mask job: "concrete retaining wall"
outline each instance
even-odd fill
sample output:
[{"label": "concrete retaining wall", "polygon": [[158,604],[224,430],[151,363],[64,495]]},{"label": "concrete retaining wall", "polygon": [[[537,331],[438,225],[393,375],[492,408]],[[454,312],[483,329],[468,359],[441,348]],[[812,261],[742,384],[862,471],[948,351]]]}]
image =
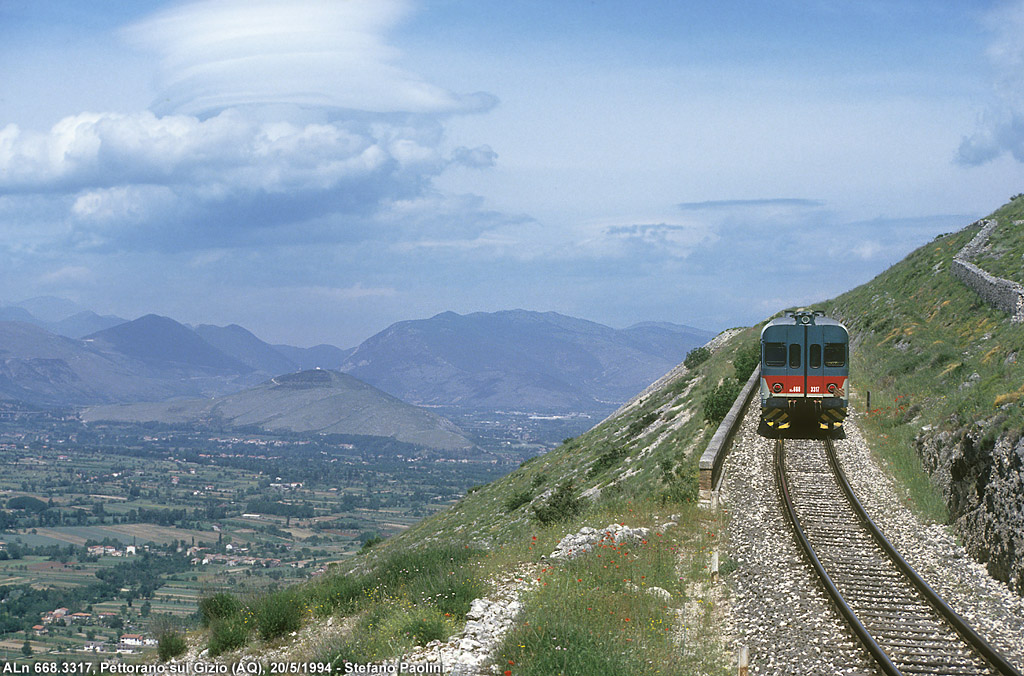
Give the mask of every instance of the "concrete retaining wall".
[{"label": "concrete retaining wall", "polygon": [[760,366],[756,367],[713,436],[699,462],[699,484],[700,498],[702,502],[710,501],[712,491],[717,490],[721,480],[721,468],[728,450],[729,443],[742,418],[743,412],[753,393],[758,387],[760,376]]}]

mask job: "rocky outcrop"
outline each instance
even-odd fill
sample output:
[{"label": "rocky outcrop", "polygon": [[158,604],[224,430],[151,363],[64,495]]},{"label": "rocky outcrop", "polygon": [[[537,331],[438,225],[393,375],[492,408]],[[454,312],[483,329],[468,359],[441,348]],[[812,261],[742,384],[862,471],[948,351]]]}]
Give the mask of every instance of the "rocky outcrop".
[{"label": "rocky outcrop", "polygon": [[1024,476],[1024,440],[987,432],[986,428],[997,426],[995,420],[971,430],[949,431],[919,437],[917,443],[919,454],[933,478],[940,487],[950,511],[953,527],[971,555],[985,565],[992,576],[1002,581],[1019,594],[1024,593]]},{"label": "rocky outcrop", "polygon": [[[440,673],[458,676],[481,676],[490,673],[487,667],[493,652],[500,644],[504,636],[513,626],[515,619],[523,607],[519,599],[520,593],[535,583],[533,569],[525,565],[508,578],[495,581],[495,591],[490,597],[474,599],[466,616],[467,622],[463,631],[444,642],[435,640],[407,655],[401,662],[410,667],[417,665],[424,670],[417,672],[411,669],[408,673]],[[432,672],[428,669],[441,669]]]},{"label": "rocky outcrop", "polygon": [[977,293],[986,303],[1011,314],[1013,322],[1024,322],[1024,287],[1012,281],[996,277],[978,267],[971,261],[985,245],[999,222],[993,220],[981,221],[982,227],[978,234],[954,257],[951,268],[952,273],[962,282]]},{"label": "rocky outcrop", "polygon": [[623,524],[617,524],[613,523],[600,530],[585,526],[576,533],[565,536],[558,544],[549,557],[553,561],[572,559],[590,552],[597,546],[604,542],[614,544],[632,544],[640,542],[646,539],[649,533],[649,529],[641,527],[631,528]]}]

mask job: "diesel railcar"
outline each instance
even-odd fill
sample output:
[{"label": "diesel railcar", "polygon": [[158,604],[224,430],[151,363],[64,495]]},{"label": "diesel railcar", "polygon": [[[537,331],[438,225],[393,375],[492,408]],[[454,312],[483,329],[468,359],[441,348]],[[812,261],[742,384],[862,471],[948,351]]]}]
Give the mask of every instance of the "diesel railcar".
[{"label": "diesel railcar", "polygon": [[794,419],[812,419],[824,430],[833,430],[842,424],[848,410],[849,333],[840,322],[825,316],[819,311],[807,312],[786,312],[785,316],[770,321],[761,331],[761,379],[760,386],[762,421],[771,430],[787,429]]}]

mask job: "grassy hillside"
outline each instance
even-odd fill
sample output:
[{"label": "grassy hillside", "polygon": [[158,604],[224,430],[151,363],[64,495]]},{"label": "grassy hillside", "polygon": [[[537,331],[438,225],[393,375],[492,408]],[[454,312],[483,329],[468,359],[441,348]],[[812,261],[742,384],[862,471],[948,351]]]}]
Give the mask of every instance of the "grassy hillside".
[{"label": "grassy hillside", "polygon": [[1024,249],[1024,228],[1021,224],[1024,220],[1024,195],[1019,195],[992,214],[989,218],[997,220],[999,224],[993,232],[987,247],[973,261],[983,269],[996,276],[1020,283],[1024,283],[1024,259],[1021,254]]},{"label": "grassy hillside", "polygon": [[[488,594],[492,581],[515,570],[535,584],[523,597],[524,612],[498,652],[499,665],[515,674],[658,673],[662,674],[719,673],[724,659],[714,592],[707,583],[710,552],[722,537],[723,515],[697,508],[697,462],[718,423],[704,418],[705,404],[731,400],[756,361],[757,329],[734,330],[706,360],[690,369],[680,368],[607,421],[497,481],[472,490],[458,505],[363,553],[319,580],[247,603],[221,599],[217,608],[203,610],[208,627],[199,637],[214,654],[271,649],[279,638],[316,618],[334,618],[347,629],[309,649],[319,660],[364,662],[399,655],[415,645],[446,637],[462,625],[471,599]],[[627,546],[608,543],[595,553],[555,566],[546,560],[561,538],[586,526],[602,528],[613,522],[652,529],[647,540]],[[646,593],[652,586],[665,590],[670,596]]]},{"label": "grassy hillside", "polygon": [[[1008,314],[989,306],[949,273],[953,257],[981,228],[975,225],[956,233],[939,236],[870,282],[816,307],[842,319],[851,330],[854,407],[867,411],[865,424],[876,452],[880,453],[909,489],[909,497],[920,512],[939,523],[948,519],[942,485],[936,486],[922,469],[917,452],[926,439],[945,433],[953,442],[981,432],[980,444],[991,446],[999,435],[1019,435],[1024,426],[1024,412],[1019,405],[1024,394],[1024,367],[1019,364],[1024,343],[1024,332],[1019,325],[1011,324]],[[1001,221],[1024,216],[1024,205],[1019,199],[992,214]],[[1004,250],[1004,258],[1022,260],[1024,241]],[[868,392],[872,400],[867,410]]]}]

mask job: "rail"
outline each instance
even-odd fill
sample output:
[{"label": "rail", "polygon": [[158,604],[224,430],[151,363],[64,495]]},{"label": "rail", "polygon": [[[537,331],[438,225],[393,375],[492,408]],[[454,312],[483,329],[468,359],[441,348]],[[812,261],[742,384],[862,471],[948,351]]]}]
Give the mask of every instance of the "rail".
[{"label": "rail", "polygon": [[[1021,676],[1020,672],[997,652],[943,601],[899,554],[870,518],[853,492],[838,461],[832,439],[824,439],[825,458],[839,491],[808,492],[809,502],[797,509],[787,474],[784,442],[780,438],[775,445],[775,471],[784,510],[793,527],[795,536],[840,613],[885,674],[889,676],[901,676],[904,672],[895,663],[905,663],[905,656],[897,660],[876,636],[877,631],[882,631],[882,636],[890,634],[890,628],[879,626],[877,618],[867,623],[874,623],[874,630],[869,628],[858,614],[855,604],[869,617],[879,617],[879,608],[892,600],[881,599],[864,604],[864,590],[857,588],[856,578],[885,578],[886,570],[892,570],[891,575],[901,575],[916,592],[939,623],[944,622],[949,636],[957,636],[987,665],[987,669],[1001,676]],[[846,505],[855,518],[851,523],[857,523],[868,536],[864,542],[874,542],[887,562],[883,568],[846,569],[837,562],[843,558],[871,562],[872,556],[867,549],[858,552],[852,532],[846,530],[840,543],[831,542],[820,523],[815,528],[820,531],[818,536],[809,536],[798,512],[805,510],[820,522],[825,510],[837,510],[844,497]],[[825,517],[831,528],[841,528],[838,511],[831,511]],[[840,586],[862,597],[854,604],[845,597]],[[889,608],[909,608],[915,602],[901,599]],[[933,634],[928,651],[939,651]],[[810,540],[819,538],[823,549],[819,551]],[[837,566],[835,571],[829,572],[826,560]],[[911,621],[909,615],[906,621],[910,624],[918,623],[920,616]],[[833,495],[827,503],[821,502],[822,496]],[[884,643],[891,646],[894,639],[889,635]],[[902,594],[892,585],[892,595]]]}]

